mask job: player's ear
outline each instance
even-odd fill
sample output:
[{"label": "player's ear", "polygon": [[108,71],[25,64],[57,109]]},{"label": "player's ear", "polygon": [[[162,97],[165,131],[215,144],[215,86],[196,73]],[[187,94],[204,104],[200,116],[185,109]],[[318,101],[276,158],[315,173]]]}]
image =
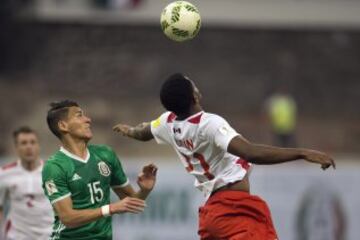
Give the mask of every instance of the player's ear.
[{"label": "player's ear", "polygon": [[58,128],[60,132],[67,132],[68,130],[68,123],[67,125],[66,121],[60,120],[58,123]]},{"label": "player's ear", "polygon": [[194,91],[193,94],[193,102],[196,104],[200,104],[201,96],[201,95],[198,91]]}]

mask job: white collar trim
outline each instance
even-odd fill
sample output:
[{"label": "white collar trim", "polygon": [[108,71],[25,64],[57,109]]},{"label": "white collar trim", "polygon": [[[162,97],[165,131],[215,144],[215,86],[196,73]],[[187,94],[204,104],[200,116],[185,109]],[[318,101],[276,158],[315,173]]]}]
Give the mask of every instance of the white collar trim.
[{"label": "white collar trim", "polygon": [[61,145],[60,150],[60,151],[69,157],[78,161],[79,161],[83,163],[87,163],[90,157],[90,154],[88,149],[86,149],[86,157],[87,158],[83,159],[76,155],[70,152],[63,147]]}]

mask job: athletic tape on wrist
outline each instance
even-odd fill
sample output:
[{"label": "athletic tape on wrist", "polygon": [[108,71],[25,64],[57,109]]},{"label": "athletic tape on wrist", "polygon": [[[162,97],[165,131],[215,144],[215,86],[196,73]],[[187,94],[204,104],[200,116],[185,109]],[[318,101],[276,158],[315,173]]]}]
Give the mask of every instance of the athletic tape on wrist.
[{"label": "athletic tape on wrist", "polygon": [[101,207],[101,210],[102,216],[107,217],[111,215],[110,209],[110,205],[105,205]]}]

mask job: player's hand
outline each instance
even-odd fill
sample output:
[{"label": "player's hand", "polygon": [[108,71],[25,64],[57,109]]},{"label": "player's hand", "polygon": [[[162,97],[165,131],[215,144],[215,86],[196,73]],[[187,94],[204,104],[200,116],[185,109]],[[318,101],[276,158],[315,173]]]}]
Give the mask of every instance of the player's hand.
[{"label": "player's hand", "polygon": [[325,170],[331,166],[335,169],[336,167],[335,162],[331,157],[324,153],[319,151],[311,150],[306,150],[304,154],[304,159],[308,161],[309,162],[316,163],[320,164],[322,169]]},{"label": "player's hand", "polygon": [[150,164],[145,166],[144,166],[142,171],[138,176],[137,182],[140,188],[145,191],[150,191],[152,190],[154,186],[156,181],[157,168],[154,164]]},{"label": "player's hand", "polygon": [[125,124],[118,124],[113,127],[113,131],[117,132],[123,135],[124,136],[131,136],[131,132],[133,128],[133,127],[130,126]]},{"label": "player's hand", "polygon": [[137,198],[126,197],[124,199],[117,202],[111,204],[110,206],[110,210],[111,214],[116,214],[125,213],[127,212],[137,214],[143,212],[145,207],[146,207],[145,201]]}]

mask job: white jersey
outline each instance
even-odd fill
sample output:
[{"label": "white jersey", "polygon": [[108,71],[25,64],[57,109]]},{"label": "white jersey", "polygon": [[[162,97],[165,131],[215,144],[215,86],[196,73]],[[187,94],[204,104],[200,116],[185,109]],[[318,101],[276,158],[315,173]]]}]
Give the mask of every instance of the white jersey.
[{"label": "white jersey", "polygon": [[52,231],[53,213],[51,205],[45,196],[42,187],[42,179],[41,175],[43,164],[35,170],[31,171],[24,169],[19,161],[8,164],[0,169],[0,206],[3,206],[5,201],[10,204],[8,213],[6,217],[2,232],[3,232],[5,240],[48,240]]},{"label": "white jersey", "polygon": [[175,150],[188,172],[196,178],[195,185],[199,190],[203,192],[207,199],[212,192],[221,187],[234,182],[242,180],[245,176],[251,165],[244,160],[227,152],[227,148],[231,140],[235,137],[239,135],[223,118],[217,115],[208,113],[202,111],[181,121],[176,119],[176,115],[170,112],[166,112],[157,119],[151,122],[151,131],[158,144],[170,144]]}]

